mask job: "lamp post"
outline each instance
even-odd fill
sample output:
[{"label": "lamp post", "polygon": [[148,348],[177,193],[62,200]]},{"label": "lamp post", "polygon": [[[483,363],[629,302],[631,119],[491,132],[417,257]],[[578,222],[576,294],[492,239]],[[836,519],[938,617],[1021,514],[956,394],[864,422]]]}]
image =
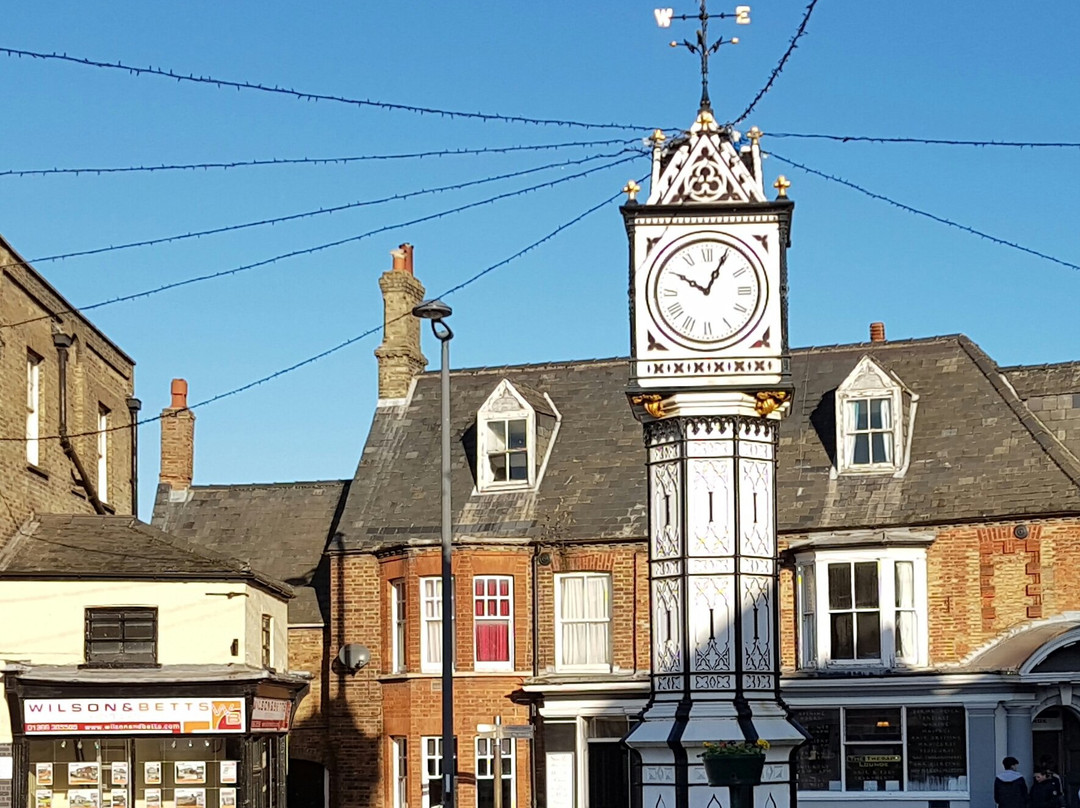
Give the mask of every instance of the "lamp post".
[{"label": "lamp post", "polygon": [[454,627],[451,553],[452,547],[450,453],[450,403],[449,348],[453,333],[444,320],[452,314],[452,309],[440,300],[427,300],[412,308],[413,316],[431,321],[432,330],[441,345],[441,573],[442,649],[442,736],[443,808],[455,808],[456,750],[454,740],[453,711],[453,671]]}]

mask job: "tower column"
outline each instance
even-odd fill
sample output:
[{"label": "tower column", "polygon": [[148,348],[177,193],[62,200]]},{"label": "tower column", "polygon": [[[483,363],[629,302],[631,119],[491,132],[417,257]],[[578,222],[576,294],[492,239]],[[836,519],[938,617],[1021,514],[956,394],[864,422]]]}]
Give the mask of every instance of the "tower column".
[{"label": "tower column", "polygon": [[805,737],[791,722],[779,694],[779,634],[775,480],[777,435],[782,407],[764,416],[754,407],[758,399],[746,393],[679,392],[664,401],[659,417],[643,418],[648,470],[652,652],[652,695],[642,720],[626,740],[642,757],[642,808],[731,808],[729,788],[709,786],[701,758],[706,742],[766,740],[769,744],[761,785],[753,789],[754,808],[784,808],[794,803],[793,752]]}]

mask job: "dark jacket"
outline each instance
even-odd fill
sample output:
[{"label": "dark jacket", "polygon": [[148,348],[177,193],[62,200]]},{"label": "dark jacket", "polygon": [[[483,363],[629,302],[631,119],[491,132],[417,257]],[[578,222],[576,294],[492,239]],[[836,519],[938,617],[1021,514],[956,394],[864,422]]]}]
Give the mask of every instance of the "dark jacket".
[{"label": "dark jacket", "polygon": [[994,798],[998,808],[1028,808],[1028,790],[1026,782],[1019,772],[1011,770],[1004,770],[997,775],[994,784]]},{"label": "dark jacket", "polygon": [[1060,781],[1056,775],[1040,781],[1036,780],[1032,786],[1030,792],[1029,804],[1030,808],[1064,808],[1065,803]]}]

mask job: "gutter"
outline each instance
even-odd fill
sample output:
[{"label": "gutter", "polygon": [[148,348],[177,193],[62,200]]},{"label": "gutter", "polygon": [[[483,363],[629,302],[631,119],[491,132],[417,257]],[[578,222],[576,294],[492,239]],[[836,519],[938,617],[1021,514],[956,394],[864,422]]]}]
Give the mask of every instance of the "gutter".
[{"label": "gutter", "polygon": [[78,482],[84,489],[91,504],[97,514],[104,515],[108,513],[98,496],[94,484],[90,481],[83,465],[69,438],[67,430],[67,366],[68,350],[73,343],[73,337],[58,331],[53,334],[53,342],[58,354],[59,386],[59,440],[64,453],[71,461],[79,476]]}]

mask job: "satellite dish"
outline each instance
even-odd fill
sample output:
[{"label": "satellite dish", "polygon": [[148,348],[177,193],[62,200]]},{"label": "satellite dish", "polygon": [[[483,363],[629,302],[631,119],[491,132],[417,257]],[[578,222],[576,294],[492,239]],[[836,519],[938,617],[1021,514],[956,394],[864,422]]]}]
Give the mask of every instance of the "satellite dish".
[{"label": "satellite dish", "polygon": [[350,671],[354,672],[360,670],[370,662],[371,656],[369,649],[365,646],[360,644],[345,644],[339,651],[337,658],[341,665]]}]

